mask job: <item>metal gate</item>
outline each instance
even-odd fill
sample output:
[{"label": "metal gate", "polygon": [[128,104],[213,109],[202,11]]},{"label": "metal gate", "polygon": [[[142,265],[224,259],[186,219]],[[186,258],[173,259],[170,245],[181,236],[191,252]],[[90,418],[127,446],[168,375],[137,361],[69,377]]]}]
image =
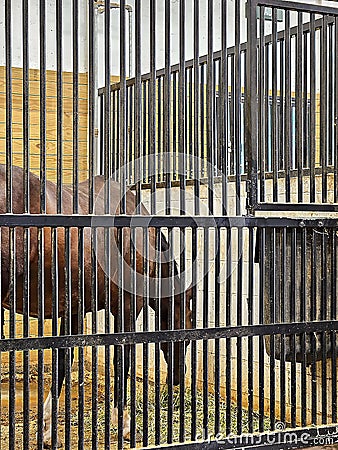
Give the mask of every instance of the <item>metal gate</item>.
[{"label": "metal gate", "polygon": [[4,0],[0,2],[1,31],[0,50],[0,188],[2,336],[0,340],[1,376],[0,404],[1,426],[0,449],[57,448],[60,443],[65,449],[136,448],[296,448],[337,442],[337,226],[335,218],[338,192],[337,129],[338,103],[338,9],[333,2],[310,3],[268,0],[210,0],[88,1]]}]

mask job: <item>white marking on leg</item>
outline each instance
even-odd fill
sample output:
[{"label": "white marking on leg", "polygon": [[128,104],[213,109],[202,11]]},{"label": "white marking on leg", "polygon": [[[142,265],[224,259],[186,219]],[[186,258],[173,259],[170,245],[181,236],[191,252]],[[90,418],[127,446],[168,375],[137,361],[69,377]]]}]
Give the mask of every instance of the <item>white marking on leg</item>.
[{"label": "white marking on leg", "polygon": [[43,439],[44,443],[46,443],[51,440],[51,431],[52,425],[51,427],[52,407],[52,396],[50,391],[48,395],[48,396],[44,403],[43,410]]},{"label": "white marking on leg", "polygon": [[[47,398],[44,403],[43,410],[43,440],[45,448],[50,448],[51,446],[52,434],[52,396],[51,391],[50,391]],[[58,409],[58,399],[57,401],[57,411]],[[59,441],[57,444],[58,448],[59,446]]]},{"label": "white marking on leg", "polygon": [[[128,412],[126,408],[125,407],[123,414],[123,437],[126,439],[130,439],[130,417]],[[112,421],[115,426],[118,426],[118,409],[117,407],[112,409]]]}]

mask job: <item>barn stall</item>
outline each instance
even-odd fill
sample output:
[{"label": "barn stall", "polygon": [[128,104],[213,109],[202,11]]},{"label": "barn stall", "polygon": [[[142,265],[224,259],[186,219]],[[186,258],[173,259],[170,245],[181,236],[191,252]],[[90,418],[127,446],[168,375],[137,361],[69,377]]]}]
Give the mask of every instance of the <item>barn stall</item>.
[{"label": "barn stall", "polygon": [[[3,448],[55,447],[61,441],[66,448],[115,448],[172,444],[195,447],[231,446],[235,435],[238,444],[249,446],[260,442],[308,445],[334,431],[337,420],[336,361],[336,203],[337,195],[336,74],[337,10],[333,4],[254,2],[161,1],[138,2],[26,1],[1,3],[1,161],[5,166],[5,201],[1,207],[2,243],[2,276],[2,299],[6,307],[1,352],[1,435]],[[22,166],[22,212],[16,213],[15,166]],[[109,179],[118,183],[118,203],[110,211]],[[64,360],[65,383],[58,403],[60,361]],[[38,214],[33,203],[33,174],[38,175]],[[96,174],[105,183],[98,200],[94,192]],[[138,253],[142,255],[141,293],[137,287]],[[130,434],[125,433],[124,403],[130,416]],[[132,215],[126,208],[128,197],[137,199]],[[167,298],[171,312],[165,325],[162,320]],[[50,443],[46,422],[50,387]],[[175,324],[175,305],[178,290],[181,309]],[[137,297],[142,297],[142,311],[137,319]],[[50,319],[46,319],[48,298],[53,306]],[[125,304],[131,319],[126,330]],[[29,317],[38,303],[38,317]],[[149,213],[140,215],[142,201]],[[84,192],[81,183],[88,179],[88,190]],[[116,301],[115,322],[111,312]],[[49,191],[49,180],[56,186]],[[156,276],[149,276],[153,265]]]}]

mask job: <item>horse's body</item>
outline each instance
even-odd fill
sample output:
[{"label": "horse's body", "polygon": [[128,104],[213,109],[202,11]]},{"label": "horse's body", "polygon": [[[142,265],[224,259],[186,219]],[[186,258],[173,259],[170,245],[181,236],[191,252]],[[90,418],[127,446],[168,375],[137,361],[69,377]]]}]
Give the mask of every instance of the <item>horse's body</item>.
[{"label": "horse's body", "polygon": [[[53,259],[57,261],[58,268],[57,291],[57,313],[61,320],[61,333],[65,333],[65,312],[68,307],[71,317],[71,327],[68,331],[74,334],[78,333],[79,284],[78,229],[70,228],[70,264],[65,259],[66,236],[63,228],[57,228],[57,255],[52,255],[52,230],[44,227],[43,262],[44,266],[43,307],[44,320],[52,318],[53,312]],[[111,252],[109,273],[110,303],[110,312],[117,318],[119,289],[123,290],[124,308],[124,317],[123,330],[130,330],[130,318],[131,296],[130,292],[131,234],[129,229],[123,229],[122,249],[125,268],[123,285],[119,288],[118,277],[117,231],[114,227],[113,235],[109,241],[111,245]],[[38,241],[38,232],[36,228],[30,228],[29,268],[29,316],[39,317],[39,306],[38,295],[39,283],[38,270],[39,264]],[[15,269],[16,301],[15,308],[17,313],[23,313],[23,294],[25,258],[24,245],[24,230],[17,227],[15,235]],[[95,253],[98,261],[96,275],[97,295],[96,299],[97,311],[106,307],[106,279],[104,267],[107,241],[104,237],[104,229],[97,229],[97,235]],[[85,227],[83,234],[84,314],[92,310],[92,230]],[[1,227],[1,285],[2,305],[6,308],[10,308],[10,235],[8,227]],[[136,287],[136,316],[143,306],[144,269],[143,244],[144,238],[142,230],[137,229],[135,233],[134,245],[135,249]],[[21,168],[12,167],[12,211],[15,215],[24,213],[24,173]],[[41,186],[39,178],[29,173],[30,214],[40,214],[40,192]],[[153,228],[148,228],[147,275],[150,280],[154,279],[156,268],[155,262],[156,232]],[[104,178],[98,175],[94,180],[95,214],[106,213]],[[174,263],[175,277],[174,275],[175,291],[173,306],[174,328],[180,328],[181,299],[177,269]],[[46,181],[46,214],[57,214],[57,189],[54,183]],[[89,183],[86,181],[78,185],[78,214],[88,214],[89,198]],[[109,187],[110,197],[109,214],[119,214],[120,196],[120,185],[110,180]],[[44,404],[44,442],[46,447],[50,446],[51,432],[51,394]],[[161,243],[160,256],[162,278],[167,280],[170,272],[168,258],[165,254],[169,247],[162,233],[159,238]],[[62,214],[73,214],[73,188],[69,186],[62,186]],[[6,167],[0,164],[0,214],[6,213]],[[161,325],[162,329],[168,328],[169,300],[168,295],[160,299]],[[58,381],[58,395],[61,390],[65,372],[64,363],[64,350],[59,349]],[[125,213],[136,214],[136,196],[127,190]],[[174,384],[179,383],[179,345],[174,345]],[[67,296],[65,278],[66,262],[70,268],[71,301],[69,305],[65,304]],[[185,319],[185,327],[191,327],[191,312],[189,306],[191,290],[186,292]],[[125,411],[124,428],[124,436],[129,437],[129,416]],[[129,370],[129,347],[125,352],[125,381]],[[154,291],[150,281],[150,294],[149,303],[151,307],[155,307]],[[144,206],[140,204],[140,214],[149,214]],[[162,286],[161,292],[168,292],[168,286]],[[167,349],[165,343],[161,349]]]}]

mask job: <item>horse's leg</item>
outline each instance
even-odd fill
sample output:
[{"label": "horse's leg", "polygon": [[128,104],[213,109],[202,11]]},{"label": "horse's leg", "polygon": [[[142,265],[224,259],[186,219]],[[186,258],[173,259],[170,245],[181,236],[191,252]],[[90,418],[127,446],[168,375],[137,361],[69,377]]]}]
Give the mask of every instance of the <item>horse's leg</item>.
[{"label": "horse's leg", "polygon": [[[130,346],[125,344],[123,357],[124,361],[123,368],[123,397],[124,401],[123,424],[123,437],[129,441],[130,435],[130,417],[126,408],[127,404],[127,385],[130,363]],[[118,380],[119,371],[117,370],[118,364],[118,353],[120,353],[116,347],[114,354],[114,402],[113,423],[117,425],[118,423],[118,409],[119,387],[119,378]]]},{"label": "horse's leg", "polygon": [[[44,427],[44,434],[43,436],[44,448],[52,448],[52,389],[51,389],[46,400],[45,400],[43,409]],[[65,376],[65,361],[66,349],[60,348],[58,352],[58,372],[57,395],[57,399],[59,399],[63,384]],[[62,316],[60,327],[60,336],[65,335],[65,320]],[[72,320],[73,331],[77,326],[77,317],[73,315]],[[74,350],[75,349],[71,348],[71,358],[70,365],[71,367],[73,362],[74,356]],[[59,440],[56,446],[61,447],[62,445]]]}]

